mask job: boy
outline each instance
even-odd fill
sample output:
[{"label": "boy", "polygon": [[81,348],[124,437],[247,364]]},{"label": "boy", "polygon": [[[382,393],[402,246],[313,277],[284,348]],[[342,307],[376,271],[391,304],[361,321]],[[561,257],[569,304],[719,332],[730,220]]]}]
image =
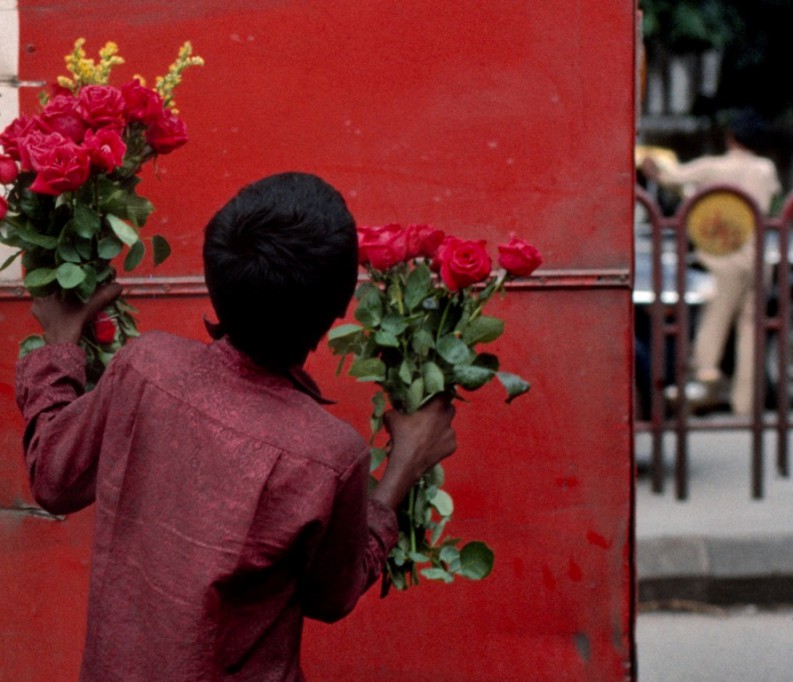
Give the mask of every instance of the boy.
[{"label": "boy", "polygon": [[43,327],[48,345],[20,360],[17,377],[18,403],[25,418],[25,455],[33,494],[45,510],[70,514],[95,502],[96,514],[86,642],[81,681],[141,681],[302,680],[298,654],[304,615],[330,622],[345,616],[378,575],[397,536],[394,510],[421,473],[454,451],[453,408],[439,400],[412,416],[389,413],[387,420],[392,442],[388,467],[378,485],[367,495],[368,445],[348,426],[319,406],[323,399],[300,365],[348,305],[357,279],[357,238],[354,222],[338,192],[315,176],[291,173],[273,176],[246,187],[214,216],[205,230],[204,260],[207,285],[219,323],[210,327],[216,341],[207,345],[161,333],[147,333],[120,351],[93,392],[83,394],[85,358],[76,343],[85,324],[121,291],[117,283],[103,287],[86,306],[64,304],[53,298],[34,300],[32,311]]}]

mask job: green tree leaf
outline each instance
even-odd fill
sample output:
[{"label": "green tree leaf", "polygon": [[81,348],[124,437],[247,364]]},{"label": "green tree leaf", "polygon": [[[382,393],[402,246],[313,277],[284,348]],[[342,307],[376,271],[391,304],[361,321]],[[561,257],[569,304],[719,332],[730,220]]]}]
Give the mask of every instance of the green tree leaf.
[{"label": "green tree leaf", "polygon": [[450,583],[453,582],[453,575],[444,570],[446,569],[434,567],[432,568],[426,568],[421,570],[420,573],[429,580],[440,580],[446,583]]},{"label": "green tree leaf", "polygon": [[480,580],[488,576],[492,570],[494,562],[494,553],[485,543],[478,541],[474,541],[466,544],[460,551],[460,574],[469,579],[474,580]]},{"label": "green tree leaf", "polygon": [[504,387],[507,391],[508,395],[506,402],[509,403],[514,399],[530,390],[530,384],[519,376],[508,372],[497,372],[496,375]]}]

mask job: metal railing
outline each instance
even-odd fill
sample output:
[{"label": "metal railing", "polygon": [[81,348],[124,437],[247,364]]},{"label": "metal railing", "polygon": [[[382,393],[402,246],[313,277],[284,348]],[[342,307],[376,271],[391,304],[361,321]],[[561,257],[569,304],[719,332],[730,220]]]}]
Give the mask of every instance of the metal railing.
[{"label": "metal railing", "polygon": [[[776,432],[776,468],[780,475],[789,477],[788,433],[790,429],[791,387],[791,317],[790,230],[793,225],[793,194],[789,194],[778,217],[763,217],[754,201],[737,187],[723,185],[699,191],[682,203],[673,216],[664,216],[654,198],[639,186],[636,191],[637,208],[643,209],[649,229],[649,290],[642,299],[649,311],[649,414],[637,414],[636,431],[650,434],[651,446],[650,472],[653,492],[664,492],[665,465],[664,436],[673,433],[675,443],[674,466],[675,494],[678,499],[688,498],[689,434],[697,430],[731,429],[748,431],[751,435],[750,468],[750,489],[752,497],[759,499],[764,495],[764,432]],[[754,230],[750,238],[755,240],[754,283],[755,322],[752,403],[749,415],[718,414],[701,417],[691,411],[685,385],[691,377],[692,310],[699,304],[697,293],[690,288],[693,255],[686,227],[692,208],[715,191],[735,195],[747,203],[754,215]],[[776,339],[773,368],[777,379],[773,394],[769,396],[767,373],[769,362],[767,355],[769,337]],[[672,405],[664,393],[670,385],[675,387],[676,399]],[[770,284],[766,273],[773,264],[774,278]],[[770,398],[774,408],[766,409]]]}]

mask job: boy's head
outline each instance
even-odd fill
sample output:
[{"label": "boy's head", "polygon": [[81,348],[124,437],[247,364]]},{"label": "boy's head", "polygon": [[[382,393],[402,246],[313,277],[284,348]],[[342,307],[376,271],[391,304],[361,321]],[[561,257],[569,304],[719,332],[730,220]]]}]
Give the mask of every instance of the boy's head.
[{"label": "boy's head", "polygon": [[328,330],[335,319],[343,315],[354,291],[358,273],[357,238],[354,220],[340,194],[320,178],[305,173],[285,173],[268,177],[245,187],[212,218],[206,227],[203,253],[206,284],[221,328],[233,344],[259,364],[275,369],[282,369],[301,363]]}]

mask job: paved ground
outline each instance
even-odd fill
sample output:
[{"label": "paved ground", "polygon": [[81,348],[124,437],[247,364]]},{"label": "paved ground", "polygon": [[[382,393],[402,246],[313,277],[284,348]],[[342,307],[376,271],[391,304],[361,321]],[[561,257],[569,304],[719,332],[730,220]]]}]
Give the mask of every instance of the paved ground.
[{"label": "paved ground", "polygon": [[[649,476],[640,476],[637,485],[637,556],[640,597],[644,607],[637,619],[638,682],[787,682],[793,679],[793,479],[780,478],[775,469],[775,435],[766,434],[765,497],[761,500],[752,499],[750,484],[750,435],[733,431],[695,433],[691,435],[689,499],[677,501],[671,471],[675,443],[671,435],[666,442],[670,467],[664,495],[652,493]],[[649,438],[637,436],[637,461],[649,462]],[[759,608],[747,604],[766,604]]]},{"label": "paved ground", "polygon": [[789,682],[793,676],[793,609],[771,611],[743,608],[709,612],[662,612],[640,613],[637,624],[638,682]]},{"label": "paved ground", "polygon": [[[674,441],[670,434],[666,439],[669,467],[665,493],[652,493],[649,476],[640,475],[637,484],[637,552],[640,598],[653,598],[652,587],[672,589],[670,593],[658,592],[663,596],[711,601],[729,599],[729,594],[716,594],[720,590],[749,591],[750,602],[753,590],[757,599],[776,601],[775,595],[793,602],[793,479],[779,477],[775,469],[775,434],[767,433],[765,440],[765,497],[759,500],[752,498],[750,483],[750,434],[735,431],[694,432],[690,436],[690,468],[689,497],[685,502],[675,499],[672,469]],[[641,433],[637,439],[637,460],[648,461],[650,440]]]}]

